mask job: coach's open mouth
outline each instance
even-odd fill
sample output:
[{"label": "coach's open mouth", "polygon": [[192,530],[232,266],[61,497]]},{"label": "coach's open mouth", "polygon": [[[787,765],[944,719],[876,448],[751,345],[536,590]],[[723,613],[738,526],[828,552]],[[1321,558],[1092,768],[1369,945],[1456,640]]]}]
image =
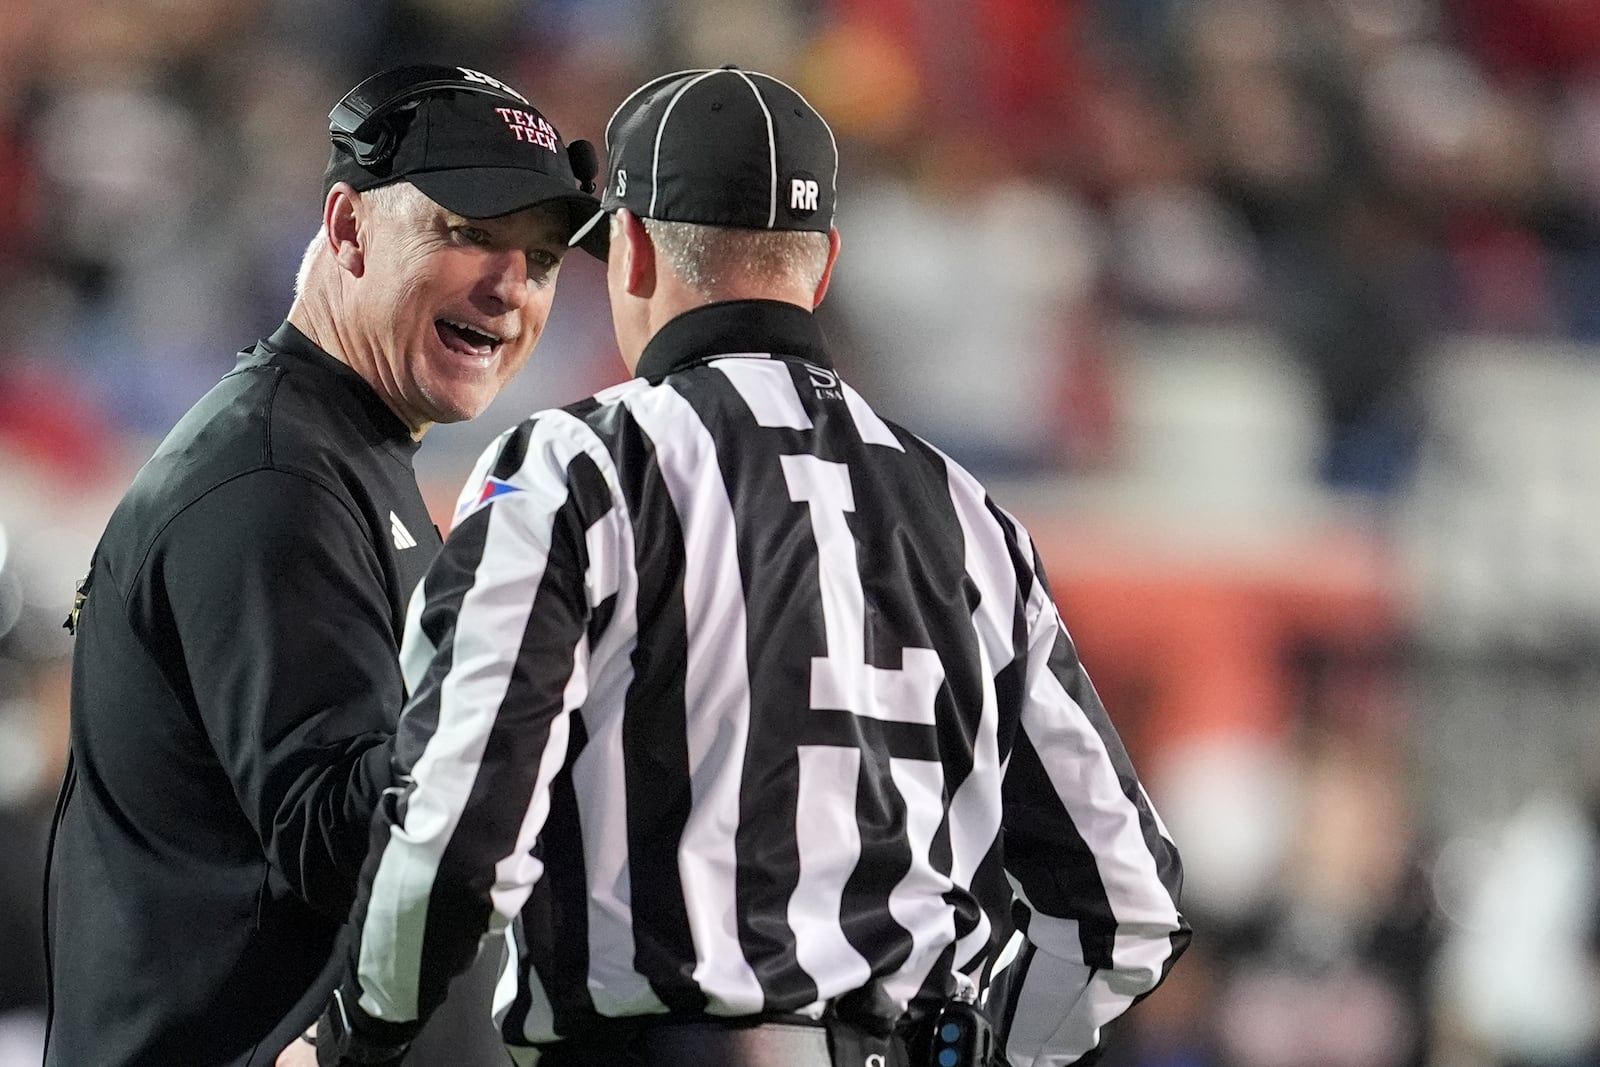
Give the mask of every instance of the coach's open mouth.
[{"label": "coach's open mouth", "polygon": [[482,359],[491,357],[497,352],[503,341],[501,337],[463,322],[441,318],[436,320],[437,332],[447,348],[460,354]]}]

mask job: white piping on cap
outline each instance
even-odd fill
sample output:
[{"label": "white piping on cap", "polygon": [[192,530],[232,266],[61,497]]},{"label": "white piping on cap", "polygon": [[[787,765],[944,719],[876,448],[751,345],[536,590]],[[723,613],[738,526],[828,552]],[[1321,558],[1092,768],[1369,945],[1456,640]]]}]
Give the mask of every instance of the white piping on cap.
[{"label": "white piping on cap", "polygon": [[682,96],[697,83],[718,72],[714,70],[708,70],[685,83],[673,96],[665,109],[659,122],[655,140],[651,179],[651,197],[650,204],[646,212],[647,217],[654,217],[659,187],[658,175],[661,146],[665,128],[671,113]]},{"label": "white piping on cap", "polygon": [[837,214],[837,178],[839,166],[839,154],[836,138],[830,125],[799,91],[780,79],[760,72],[749,72],[775,83],[792,92],[801,103],[808,108],[828,132],[833,151],[834,160],[831,181],[834,208],[833,215],[829,220],[831,225]]},{"label": "white piping on cap", "polygon": [[607,216],[607,212],[602,208],[593,215],[575,231],[568,241],[568,247],[577,247],[584,238]]},{"label": "white piping on cap", "polygon": [[607,123],[604,136],[609,150],[612,127],[618,117],[633,100],[661,85],[691,74],[700,74],[708,72],[704,68],[680,71],[660,76],[642,85],[627,96],[613,112]]},{"label": "white piping on cap", "polygon": [[[660,147],[666,120],[676,102],[689,87],[708,76],[721,72],[736,73],[749,84],[767,120],[771,168],[771,186],[768,227],[775,226],[778,184],[774,126],[771,114],[761,94],[751,81],[750,75],[761,77],[790,91],[808,108],[829,133],[834,159],[830,183],[833,196],[835,217],[837,212],[837,179],[839,167],[839,153],[836,138],[829,124],[794,87],[780,79],[761,72],[747,72],[734,68],[699,68],[679,71],[652,79],[629,94],[616,108],[607,122],[604,136],[609,156],[613,155],[612,130],[617,119],[635,99],[679,78],[697,75],[674,95],[661,119],[655,140],[651,179],[652,195],[648,214],[654,214],[658,184],[658,171]],[[580,233],[587,232],[599,219],[598,215]]]},{"label": "white piping on cap", "polygon": [[[608,170],[616,168],[618,161],[612,137],[613,128],[617,120],[633,101],[663,85],[692,74],[704,75],[711,72],[704,68],[679,71],[659,76],[645,83],[634,90],[616,107],[606,123],[604,134],[604,140],[608,158]],[[596,225],[601,215],[606,213],[602,210],[574,235],[573,241],[578,240]],[[608,175],[607,190],[610,186],[610,179]]]},{"label": "white piping on cap", "polygon": [[772,229],[775,225],[778,196],[778,180],[775,133],[772,115],[761,93],[749,76],[742,70],[735,69],[731,72],[737,74],[751,90],[763,112],[766,123],[769,147],[769,169],[770,173],[769,196],[769,215],[766,225],[766,229]]}]

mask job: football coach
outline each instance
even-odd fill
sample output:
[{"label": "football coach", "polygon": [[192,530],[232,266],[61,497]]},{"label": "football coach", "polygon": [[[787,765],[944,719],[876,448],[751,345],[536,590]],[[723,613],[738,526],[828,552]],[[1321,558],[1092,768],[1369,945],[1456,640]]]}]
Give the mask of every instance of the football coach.
[{"label": "football coach", "polygon": [[[70,762],[53,829],[46,918],[52,989],[45,1063],[51,1067],[259,1067],[314,1022],[340,974],[339,936],[351,907],[374,809],[391,779],[392,734],[405,694],[397,656],[406,603],[441,543],[415,479],[412,458],[429,426],[477,416],[528,360],[545,326],[561,262],[577,225],[593,213],[594,150],[573,148],[522,94],[478,70],[425,66],[386,71],[360,84],[332,109],[321,223],[303,261],[286,323],[240,355],[236,367],[185,415],[138,474],[101,537],[71,621],[76,628]],[[506,1063],[505,1049],[487,1019],[496,961],[486,957],[420,1038],[411,1062],[473,1066]]]}]

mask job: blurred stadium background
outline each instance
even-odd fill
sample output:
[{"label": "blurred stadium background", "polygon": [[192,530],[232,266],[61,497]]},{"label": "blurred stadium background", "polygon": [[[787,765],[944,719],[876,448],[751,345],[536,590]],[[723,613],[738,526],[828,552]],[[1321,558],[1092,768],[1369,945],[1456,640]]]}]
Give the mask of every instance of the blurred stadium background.
[{"label": "blurred stadium background", "polygon": [[[1589,1067],[1600,1062],[1600,9],[1594,0],[475,0],[5,0],[0,5],[0,1067],[37,1064],[43,1000],[37,909],[45,837],[65,750],[70,641],[58,627],[101,525],[136,467],[179,414],[286,311],[293,271],[318,215],[326,111],[345,88],[381,65],[412,58],[477,65],[522,87],[568,137],[599,139],[612,105],[647,75],[731,61],[789,77],[833,120],[841,141],[843,259],[823,317],[846,371],[881,407],[975,467],[1036,532],[1070,627],[1188,861],[1195,946],[1165,988],[1126,1021],[1108,1067]],[[620,378],[598,267],[577,256],[567,264],[549,331],[529,369],[478,423],[435,430],[421,453],[422,479],[441,513],[489,437],[533,408],[569,401]]]}]

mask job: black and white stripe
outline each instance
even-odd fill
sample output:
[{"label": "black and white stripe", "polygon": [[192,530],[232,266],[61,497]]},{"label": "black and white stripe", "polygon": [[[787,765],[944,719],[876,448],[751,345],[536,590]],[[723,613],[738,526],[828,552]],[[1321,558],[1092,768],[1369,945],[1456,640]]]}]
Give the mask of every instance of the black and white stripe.
[{"label": "black and white stripe", "polygon": [[[580,1032],[599,1018],[667,1012],[820,1014],[828,1001],[875,982],[893,1011],[951,994],[957,973],[986,975],[1012,925],[1012,894],[1022,903],[1026,941],[994,989],[1013,1064],[1065,1063],[1097,1044],[1099,1028],[1158,982],[1188,936],[1177,907],[1178,859],[1071,647],[1025,530],[948,457],[882,419],[830,368],[793,357],[750,354],[699,360],[657,380],[636,379],[564,411],[542,414],[503,436],[476,469],[445,550],[414,603],[403,656],[412,694],[398,747],[412,780],[378,827],[358,954],[362,1011],[400,1024],[429,1009],[478,943],[518,918],[523,962],[503,1026],[514,1049]],[[514,488],[474,510],[479,488],[491,474]]]}]

